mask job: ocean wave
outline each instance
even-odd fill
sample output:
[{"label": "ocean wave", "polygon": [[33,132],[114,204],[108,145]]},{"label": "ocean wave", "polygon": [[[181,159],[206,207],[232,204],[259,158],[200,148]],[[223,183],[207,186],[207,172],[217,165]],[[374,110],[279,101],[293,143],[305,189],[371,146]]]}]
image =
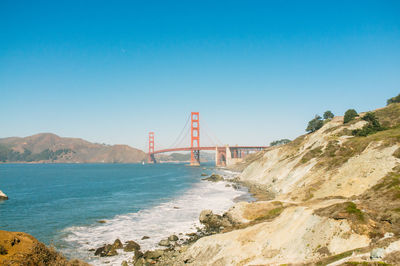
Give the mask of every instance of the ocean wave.
[{"label": "ocean wave", "polygon": [[[163,239],[173,234],[179,235],[180,238],[184,237],[184,233],[196,231],[197,227],[201,226],[198,220],[200,212],[205,209],[210,209],[215,213],[221,214],[232,206],[237,198],[242,197],[248,193],[244,190],[236,190],[231,187],[226,187],[227,182],[220,182],[216,183],[204,181],[195,184],[189,189],[181,195],[171,200],[167,201],[148,209],[144,209],[139,212],[119,215],[107,220],[102,224],[97,223],[87,226],[75,226],[64,229],[62,233],[62,246],[61,251],[69,257],[73,257],[82,259],[96,265],[120,265],[123,260],[130,260],[134,253],[128,253],[118,250],[120,254],[114,257],[106,257],[102,258],[94,256],[93,251],[89,251],[89,249],[97,248],[107,243],[111,243],[118,238],[123,242],[133,240],[141,244],[142,250],[146,250],[158,248],[158,242]],[[148,236],[148,239],[142,240],[142,236]]]}]

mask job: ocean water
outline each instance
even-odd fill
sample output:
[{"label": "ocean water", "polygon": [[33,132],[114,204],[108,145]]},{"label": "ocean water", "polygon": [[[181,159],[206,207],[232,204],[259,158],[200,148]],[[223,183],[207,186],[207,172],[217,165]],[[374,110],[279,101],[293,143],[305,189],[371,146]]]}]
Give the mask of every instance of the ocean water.
[{"label": "ocean water", "polygon": [[[192,232],[199,226],[198,217],[202,209],[210,209],[217,213],[222,213],[232,206],[237,199],[246,197],[247,193],[246,189],[238,190],[226,186],[225,182],[214,183],[201,180],[201,173],[210,174],[217,171],[211,163],[196,167],[191,167],[184,164],[158,164],[152,165],[130,164],[0,164],[0,189],[10,197],[9,201],[0,201],[0,230],[28,232],[46,244],[51,244],[70,258],[79,258],[97,265],[119,265],[123,260],[131,258],[133,254],[120,251],[118,256],[105,258],[95,257],[90,249],[99,247],[106,243],[112,243],[117,237],[123,241],[133,240],[139,243],[144,250],[156,248],[158,242],[172,234]],[[141,240],[142,236],[149,236],[149,239]],[[106,223],[98,223],[102,219]]]}]

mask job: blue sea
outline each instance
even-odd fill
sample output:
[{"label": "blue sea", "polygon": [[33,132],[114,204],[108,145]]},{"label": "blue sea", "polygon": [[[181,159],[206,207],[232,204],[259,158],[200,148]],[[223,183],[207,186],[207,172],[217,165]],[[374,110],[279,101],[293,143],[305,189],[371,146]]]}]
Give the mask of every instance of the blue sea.
[{"label": "blue sea", "polygon": [[[0,189],[9,196],[9,200],[0,202],[0,230],[27,232],[46,244],[50,244],[70,258],[79,258],[94,264],[120,265],[122,261],[132,257],[132,253],[121,252],[117,257],[103,258],[95,257],[90,249],[99,247],[106,243],[112,243],[117,237],[123,241],[133,240],[139,243],[144,250],[156,248],[158,242],[172,234],[179,234],[184,237],[183,233],[194,232],[199,225],[198,219],[202,209],[210,209],[217,213],[222,213],[232,206],[237,199],[246,197],[247,193],[245,189],[237,190],[227,186],[225,182],[214,183],[202,180],[201,173],[211,174],[217,171],[211,163],[196,167],[172,163],[170,164],[19,164],[0,164]],[[218,172],[230,177],[230,172]],[[142,240],[142,236],[149,236],[149,239]]]}]

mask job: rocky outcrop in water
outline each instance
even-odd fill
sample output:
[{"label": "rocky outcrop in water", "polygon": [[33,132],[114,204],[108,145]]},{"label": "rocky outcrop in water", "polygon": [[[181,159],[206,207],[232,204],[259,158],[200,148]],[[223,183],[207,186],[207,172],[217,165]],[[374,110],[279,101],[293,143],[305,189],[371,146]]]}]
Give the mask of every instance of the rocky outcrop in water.
[{"label": "rocky outcrop in water", "polygon": [[8,200],[8,196],[0,190],[0,200]]},{"label": "rocky outcrop in water", "polygon": [[224,179],[223,177],[217,174],[212,174],[212,175],[206,178],[201,179],[204,180],[213,182],[217,182],[225,180]]}]

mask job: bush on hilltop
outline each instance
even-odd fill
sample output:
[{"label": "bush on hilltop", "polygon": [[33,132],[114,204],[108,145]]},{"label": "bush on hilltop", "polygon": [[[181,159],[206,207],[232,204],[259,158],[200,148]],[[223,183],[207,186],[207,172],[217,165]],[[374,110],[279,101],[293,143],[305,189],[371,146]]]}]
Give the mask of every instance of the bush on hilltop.
[{"label": "bush on hilltop", "polygon": [[344,123],[347,123],[354,119],[354,118],[358,116],[358,114],[354,109],[350,109],[346,111],[344,115]]},{"label": "bush on hilltop", "polygon": [[330,119],[334,118],[334,114],[329,110],[327,111],[323,114],[323,118],[326,119]]},{"label": "bush on hilltop", "polygon": [[374,113],[370,112],[367,113],[361,118],[369,123],[363,127],[364,128],[354,130],[352,131],[352,135],[357,136],[367,136],[376,133],[376,132],[384,130],[386,128],[383,128],[376,117]]},{"label": "bush on hilltop", "polygon": [[400,94],[387,100],[387,105],[394,103],[400,103]]},{"label": "bush on hilltop", "polygon": [[311,133],[316,131],[322,127],[323,126],[323,122],[322,118],[318,115],[316,115],[314,119],[313,119],[308,122],[308,127],[307,125],[306,131]]},{"label": "bush on hilltop", "polygon": [[283,145],[288,143],[292,141],[288,139],[279,139],[281,140],[276,140],[271,142],[270,145],[270,146],[274,146]]}]

